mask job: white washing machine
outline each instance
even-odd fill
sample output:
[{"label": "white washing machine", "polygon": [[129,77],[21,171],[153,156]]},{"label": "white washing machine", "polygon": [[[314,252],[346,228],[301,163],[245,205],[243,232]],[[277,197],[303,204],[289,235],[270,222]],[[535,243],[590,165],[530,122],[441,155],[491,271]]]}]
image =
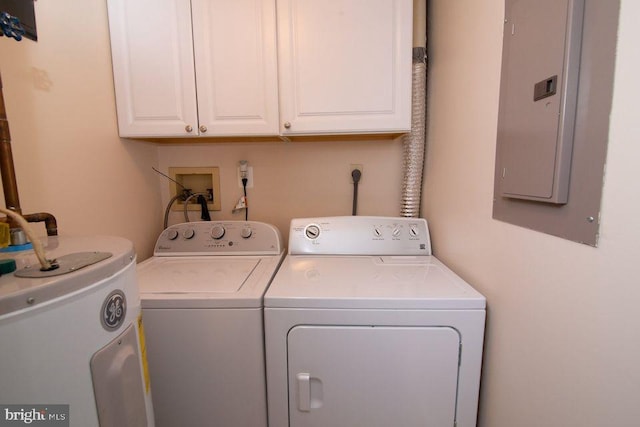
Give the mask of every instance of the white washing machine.
[{"label": "white washing machine", "polygon": [[172,225],[158,237],[153,257],[140,264],[138,269],[150,372],[153,391],[156,423],[158,427],[206,426],[245,427],[263,427],[267,426],[263,322],[263,296],[284,255],[280,233],[275,227],[261,222],[229,221],[225,222],[196,222]]},{"label": "white washing machine", "polygon": [[427,222],[422,219],[369,217],[333,217],[327,218],[294,219],[291,224],[288,254],[265,296],[265,328],[269,427],[386,427],[391,426],[416,427],[475,426],[476,422],[485,319],[485,298],[432,255]]},{"label": "white washing machine", "polygon": [[137,427],[154,426],[149,379],[145,361],[140,302],[136,280],[135,253],[131,241],[116,237],[48,237],[44,244],[47,258],[54,260],[59,268],[42,272],[33,250],[1,254],[3,264],[13,268],[13,259],[17,271],[2,273],[0,281],[0,418],[9,424],[66,425],[73,427],[96,427],[100,426]]}]

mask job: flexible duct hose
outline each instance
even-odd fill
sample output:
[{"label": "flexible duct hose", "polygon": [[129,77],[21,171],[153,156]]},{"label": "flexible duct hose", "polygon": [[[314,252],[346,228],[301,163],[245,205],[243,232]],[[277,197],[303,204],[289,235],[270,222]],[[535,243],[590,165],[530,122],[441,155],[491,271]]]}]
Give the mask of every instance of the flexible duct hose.
[{"label": "flexible duct hose", "polygon": [[403,172],[401,217],[418,217],[420,213],[425,158],[426,140],[426,75],[427,71],[426,60],[426,41],[427,7],[426,0],[413,0],[413,47],[412,84],[412,107],[411,132],[403,137]]},{"label": "flexible duct hose", "polygon": [[403,175],[401,217],[418,217],[420,213],[422,186],[425,159],[426,133],[426,116],[425,112],[426,90],[426,61],[424,48],[414,48],[412,78],[412,115],[411,132],[403,137]]}]

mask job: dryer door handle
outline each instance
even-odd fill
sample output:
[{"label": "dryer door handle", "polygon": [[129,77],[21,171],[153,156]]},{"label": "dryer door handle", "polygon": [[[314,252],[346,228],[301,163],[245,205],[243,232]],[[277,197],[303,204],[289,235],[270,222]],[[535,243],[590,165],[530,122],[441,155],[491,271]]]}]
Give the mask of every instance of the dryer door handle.
[{"label": "dryer door handle", "polygon": [[323,406],[323,386],[322,382],[318,377],[314,377],[309,373],[299,373],[296,375],[297,387],[297,406],[299,411],[304,412],[309,412],[313,409],[317,409]]},{"label": "dryer door handle", "polygon": [[297,380],[298,394],[298,410],[304,412],[310,412],[311,406],[311,386],[310,381],[311,377],[309,373],[298,373],[296,376]]}]

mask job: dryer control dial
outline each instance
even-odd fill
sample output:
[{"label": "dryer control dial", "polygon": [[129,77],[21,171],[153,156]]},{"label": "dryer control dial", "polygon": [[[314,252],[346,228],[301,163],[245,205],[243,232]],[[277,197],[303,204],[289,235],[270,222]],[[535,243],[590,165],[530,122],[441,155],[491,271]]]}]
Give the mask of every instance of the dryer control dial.
[{"label": "dryer control dial", "polygon": [[320,235],[320,228],[318,225],[312,224],[308,225],[305,229],[305,233],[306,237],[313,240],[318,238]]},{"label": "dryer control dial", "polygon": [[169,240],[173,240],[177,239],[177,238],[179,234],[177,230],[173,229],[172,229],[167,232],[167,237]]},{"label": "dryer control dial", "polygon": [[219,225],[221,224],[217,224],[212,227],[211,231],[211,235],[214,239],[218,240],[224,237],[226,231],[224,227],[225,226]]},{"label": "dryer control dial", "polygon": [[188,240],[193,238],[195,236],[195,232],[194,229],[188,228],[183,233],[183,237]]}]

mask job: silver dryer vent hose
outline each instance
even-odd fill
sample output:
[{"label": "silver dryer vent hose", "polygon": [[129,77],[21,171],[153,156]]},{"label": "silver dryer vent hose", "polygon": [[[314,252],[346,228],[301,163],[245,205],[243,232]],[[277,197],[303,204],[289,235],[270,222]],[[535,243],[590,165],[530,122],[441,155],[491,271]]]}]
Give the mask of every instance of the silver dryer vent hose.
[{"label": "silver dryer vent hose", "polygon": [[422,186],[425,160],[426,134],[426,53],[425,47],[414,47],[413,52],[412,83],[412,109],[411,132],[403,136],[403,173],[401,217],[418,217],[420,213]]}]

